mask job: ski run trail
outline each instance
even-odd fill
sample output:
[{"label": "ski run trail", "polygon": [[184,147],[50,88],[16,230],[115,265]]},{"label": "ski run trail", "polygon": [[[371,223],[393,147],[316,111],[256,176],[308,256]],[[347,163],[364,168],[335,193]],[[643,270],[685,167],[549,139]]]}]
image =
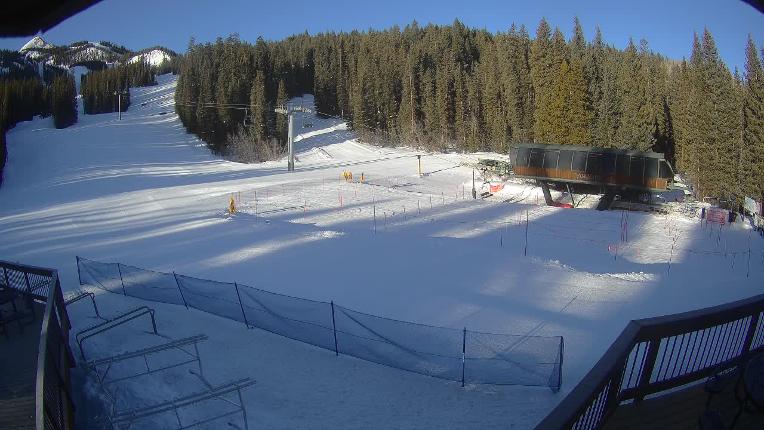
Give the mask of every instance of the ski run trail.
[{"label": "ski run trail", "polygon": [[[581,380],[630,320],[685,311],[745,298],[762,292],[764,283],[764,241],[743,222],[713,229],[700,224],[697,206],[676,202],[669,214],[628,213],[628,241],[621,241],[623,212],[546,207],[539,189],[516,179],[489,199],[471,199],[472,163],[495,154],[430,154],[407,148],[381,148],[362,143],[340,120],[314,117],[297,118],[296,172],[286,172],[286,160],[244,165],[210,154],[204,143],[186,132],[174,111],[175,76],[163,75],[157,86],[131,89],[131,107],[119,121],[116,114],[83,115],[74,126],[56,131],[50,118],[20,123],[8,133],[9,158],[0,192],[0,259],[58,269],[65,295],[79,289],[75,256],[226,282],[237,282],[282,294],[335,303],[365,313],[412,322],[493,333],[565,337],[563,384],[558,394],[545,387],[466,385],[424,376],[340,355],[199,311],[92,290],[102,314],[110,316],[143,304],[155,308],[159,332],[174,339],[204,333],[210,338],[199,346],[207,378],[219,382],[250,376],[257,383],[243,392],[250,429],[445,429],[532,428]],[[134,408],[194,391],[169,370],[128,386],[122,400]],[[157,343],[138,322],[88,343],[88,355],[103,357]],[[92,375],[75,369],[78,420],[95,429],[102,410],[99,391]],[[69,307],[75,331],[99,322],[86,300]],[[226,211],[232,196],[240,211],[231,217]],[[352,171],[353,183],[342,179],[343,171]],[[417,154],[422,154],[422,177],[418,173]],[[311,96],[293,101],[312,106]]]}]

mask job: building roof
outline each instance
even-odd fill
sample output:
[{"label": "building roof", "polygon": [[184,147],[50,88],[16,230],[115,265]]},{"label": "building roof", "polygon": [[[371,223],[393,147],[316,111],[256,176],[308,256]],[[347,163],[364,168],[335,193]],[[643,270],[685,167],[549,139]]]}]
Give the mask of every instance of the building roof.
[{"label": "building roof", "polygon": [[101,1],[102,0],[32,0],[14,1],[4,1],[2,13],[0,15],[0,36],[10,37],[15,36],[27,36],[34,35],[41,31],[46,31],[66,19]]},{"label": "building roof", "polygon": [[606,154],[613,154],[635,156],[664,159],[664,154],[650,151],[642,151],[613,148],[605,148],[582,145],[554,144],[532,143],[511,144],[511,148],[535,148],[547,150],[560,150],[577,151],[594,152]]}]

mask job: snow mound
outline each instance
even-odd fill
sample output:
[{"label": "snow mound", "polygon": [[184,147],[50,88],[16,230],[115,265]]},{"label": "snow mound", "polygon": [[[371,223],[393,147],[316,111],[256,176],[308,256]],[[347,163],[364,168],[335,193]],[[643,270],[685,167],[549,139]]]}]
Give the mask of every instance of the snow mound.
[{"label": "snow mound", "polygon": [[151,51],[136,55],[130,58],[127,63],[145,62],[152,66],[158,66],[165,62],[171,60],[171,56],[167,53],[162,50],[158,49],[153,49]]}]

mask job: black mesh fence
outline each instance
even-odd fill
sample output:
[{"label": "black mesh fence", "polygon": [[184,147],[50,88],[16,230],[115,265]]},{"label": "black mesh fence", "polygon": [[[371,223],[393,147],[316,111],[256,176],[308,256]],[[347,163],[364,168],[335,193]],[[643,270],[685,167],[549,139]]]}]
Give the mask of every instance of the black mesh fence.
[{"label": "black mesh fence", "polygon": [[495,334],[431,326],[389,319],[354,311],[337,305],[278,294],[240,284],[218,282],[169,273],[156,272],[115,263],[102,263],[77,257],[80,285],[97,287],[111,292],[153,301],[182,305],[234,320],[321,348],[380,364],[443,379],[465,383],[504,385],[548,386],[556,391],[560,387],[563,352],[562,337],[550,337]]}]

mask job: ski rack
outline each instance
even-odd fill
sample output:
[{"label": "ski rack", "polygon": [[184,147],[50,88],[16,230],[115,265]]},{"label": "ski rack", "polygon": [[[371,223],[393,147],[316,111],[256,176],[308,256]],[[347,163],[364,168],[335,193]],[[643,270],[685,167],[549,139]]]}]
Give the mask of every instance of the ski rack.
[{"label": "ski rack", "polygon": [[86,359],[83,348],[83,342],[89,338],[102,333],[144,315],[150,315],[154,335],[158,335],[154,315],[154,310],[145,306],[140,306],[142,307],[135,308],[106,321],[84,329],[78,332],[75,336],[76,341],[77,341],[82,359],[86,361]]},{"label": "ski rack", "polygon": [[[137,408],[115,413],[109,417],[109,421],[113,428],[120,430],[128,430],[135,421],[162,413],[173,412],[178,425],[174,430],[182,430],[192,428],[221,418],[241,414],[244,422],[244,429],[248,430],[247,416],[241,392],[245,388],[252,385],[256,382],[248,377],[220,385],[216,387],[211,387],[206,391],[194,393],[150,406],[141,408]],[[218,399],[236,407],[236,410],[215,415],[196,422],[184,424],[181,419],[178,410],[190,406],[213,399]],[[238,404],[222,396],[236,392],[238,397]],[[229,421],[228,426],[239,428]]]},{"label": "ski rack", "polygon": [[96,316],[99,318],[104,319],[99,313],[94,297],[94,293],[90,292],[83,291],[78,294],[77,293],[68,299],[64,301],[65,306],[75,303],[82,299],[86,297],[90,297],[93,306],[95,311]]},{"label": "ski rack", "polygon": [[[208,339],[207,335],[197,335],[180,339],[158,345],[105,358],[89,361],[84,364],[95,373],[98,378],[99,382],[106,392],[105,385],[111,384],[138,377],[196,362],[199,370],[199,374],[203,376],[203,370],[200,356],[197,344]],[[146,370],[132,375],[111,379],[107,379],[109,372],[114,364],[119,362],[138,357],[142,357]],[[149,363],[148,356],[166,351],[172,349],[176,349],[184,353],[190,358],[179,362],[152,369]],[[188,351],[182,347],[193,345],[193,352]],[[106,367],[102,374],[98,368],[104,366]]]}]

